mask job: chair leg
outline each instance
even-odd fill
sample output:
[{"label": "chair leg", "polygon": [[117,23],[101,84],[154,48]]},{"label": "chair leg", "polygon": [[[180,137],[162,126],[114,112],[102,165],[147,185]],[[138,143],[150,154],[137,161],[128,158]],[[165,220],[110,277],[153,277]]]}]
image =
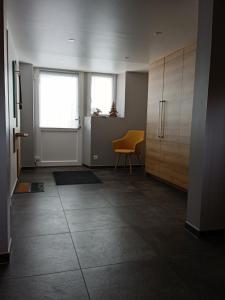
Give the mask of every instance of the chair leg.
[{"label": "chair leg", "polygon": [[128,155],[129,165],[129,170],[131,176],[132,174],[132,168],[131,155]]},{"label": "chair leg", "polygon": [[137,158],[141,166],[141,154],[140,153],[136,153]]},{"label": "chair leg", "polygon": [[125,157],[124,166],[126,169],[127,161],[127,154],[125,154]]},{"label": "chair leg", "polygon": [[115,166],[115,170],[116,170],[120,160],[121,155],[122,154],[118,153],[116,162]]}]

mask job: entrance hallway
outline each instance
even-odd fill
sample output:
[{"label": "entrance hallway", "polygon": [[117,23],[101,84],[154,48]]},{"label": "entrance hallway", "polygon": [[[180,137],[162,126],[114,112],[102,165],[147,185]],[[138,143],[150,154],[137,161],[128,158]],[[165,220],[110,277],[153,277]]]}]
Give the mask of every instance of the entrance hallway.
[{"label": "entrance hallway", "polygon": [[93,184],[66,186],[56,186],[52,174],[53,170],[78,170],[86,168],[73,167],[75,168],[39,168],[32,170],[21,171],[20,181],[45,182],[45,193],[39,193],[13,196],[12,205],[12,246],[11,261],[9,265],[0,265],[0,300],[48,299],[61,300],[75,299],[80,300],[86,299],[101,300],[143,300],[194,299],[215,300],[225,298],[224,280],[225,276],[224,239],[211,238],[200,240],[185,231],[184,227],[186,210],[186,195],[182,193],[145,176],[141,168],[134,169],[133,175],[129,177],[127,169],[119,168],[117,172],[112,169],[93,169],[94,173],[102,180],[103,184]]}]

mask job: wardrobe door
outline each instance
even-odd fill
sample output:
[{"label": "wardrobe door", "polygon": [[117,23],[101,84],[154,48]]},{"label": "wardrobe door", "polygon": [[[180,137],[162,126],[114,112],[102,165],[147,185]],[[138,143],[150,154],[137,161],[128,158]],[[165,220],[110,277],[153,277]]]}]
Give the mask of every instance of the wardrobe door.
[{"label": "wardrobe door", "polygon": [[157,61],[150,66],[149,73],[148,101],[147,119],[146,140],[146,172],[150,173],[153,175],[160,177],[161,145],[159,136],[160,116],[160,107],[162,98],[163,88],[164,61],[164,58]]},{"label": "wardrobe door", "polygon": [[164,100],[163,105],[162,115],[163,121],[163,126],[161,142],[161,162],[160,169],[161,173],[160,177],[167,181],[179,186],[182,186],[183,179],[181,178],[182,170],[182,153],[180,141],[180,123],[181,101],[182,90],[183,58],[183,49],[175,52],[165,58],[164,84],[163,99]]},{"label": "wardrobe door", "polygon": [[182,92],[181,102],[180,123],[180,134],[181,156],[182,154],[181,161],[181,168],[183,177],[182,184],[183,187],[186,188],[188,187],[188,179],[189,159],[190,145],[191,129],[192,115],[193,99],[194,91],[195,71],[196,49],[196,44],[192,45],[184,49],[183,71]]}]

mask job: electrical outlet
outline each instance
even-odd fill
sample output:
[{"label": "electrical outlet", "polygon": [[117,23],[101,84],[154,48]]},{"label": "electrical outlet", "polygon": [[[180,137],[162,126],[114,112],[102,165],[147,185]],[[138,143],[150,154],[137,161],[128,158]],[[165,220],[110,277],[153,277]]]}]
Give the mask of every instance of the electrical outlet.
[{"label": "electrical outlet", "polygon": [[96,155],[93,155],[93,160],[98,160],[98,155],[94,154]]}]

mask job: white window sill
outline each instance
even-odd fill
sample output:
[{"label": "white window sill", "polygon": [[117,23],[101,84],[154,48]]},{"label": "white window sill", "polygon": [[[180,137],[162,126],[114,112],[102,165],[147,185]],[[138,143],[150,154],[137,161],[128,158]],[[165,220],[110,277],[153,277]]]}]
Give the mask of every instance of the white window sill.
[{"label": "white window sill", "polygon": [[111,117],[108,115],[103,115],[97,116],[91,115],[92,118],[98,118],[113,119],[124,119],[125,117],[118,116],[116,117]]},{"label": "white window sill", "polygon": [[49,127],[51,128],[44,127],[40,127],[40,131],[45,132],[75,132],[79,131],[80,128],[53,128]]}]

